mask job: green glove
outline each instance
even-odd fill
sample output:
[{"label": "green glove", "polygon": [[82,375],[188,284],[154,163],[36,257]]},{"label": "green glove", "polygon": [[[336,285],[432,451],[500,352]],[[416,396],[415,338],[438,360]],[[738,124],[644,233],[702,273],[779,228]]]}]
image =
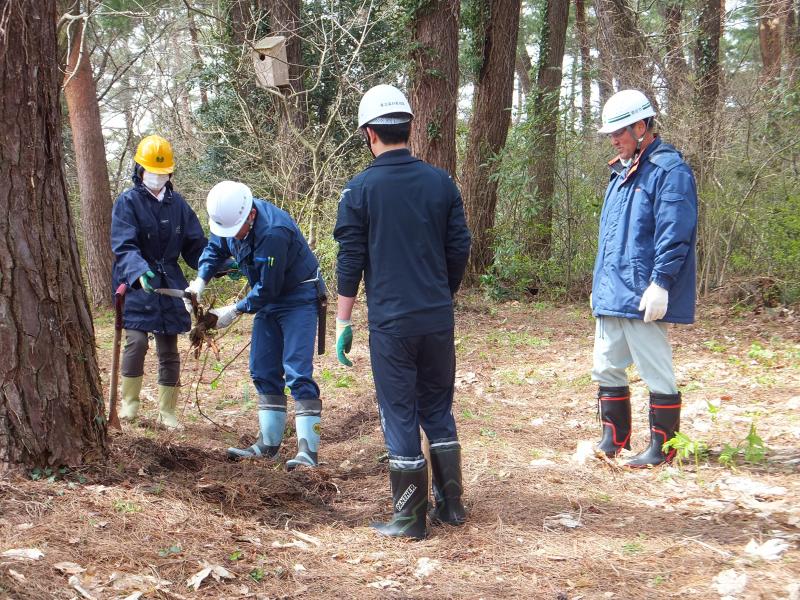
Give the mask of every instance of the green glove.
[{"label": "green glove", "polygon": [[227,275],[229,279],[236,281],[240,280],[243,276],[243,273],[239,269],[239,265],[237,261],[232,261],[229,266],[229,269]]},{"label": "green glove", "polygon": [[351,351],[353,337],[351,320],[347,320],[336,318],[336,346],[337,358],[340,363],[346,366],[352,366],[353,364],[345,355]]},{"label": "green glove", "polygon": [[139,279],[142,289],[149,293],[155,292],[151,284],[151,280],[155,278],[155,274],[149,270],[142,274]]}]

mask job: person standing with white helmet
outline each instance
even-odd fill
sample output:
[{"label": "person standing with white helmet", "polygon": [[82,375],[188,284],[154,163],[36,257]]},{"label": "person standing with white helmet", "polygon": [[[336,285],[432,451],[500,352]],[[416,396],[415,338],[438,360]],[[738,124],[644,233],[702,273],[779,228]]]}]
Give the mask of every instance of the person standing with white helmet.
[{"label": "person standing with white helmet", "polygon": [[462,498],[461,454],[452,409],[455,367],[453,297],[461,283],[469,256],[470,234],[466,224],[460,192],[447,173],[411,155],[408,145],[413,113],[403,93],[391,85],[378,85],[365,92],[358,110],[358,125],[375,160],[347,184],[340,199],[334,235],[339,244],[338,260],[337,357],[342,364],[353,365],[347,356],[353,341],[352,311],[362,276],[365,283],[368,309],[370,357],[384,436],[388,450],[394,514],[390,522],[373,525],[382,535],[425,538],[428,500],[428,470],[421,448],[420,425],[429,439],[435,506],[431,513],[432,522],[459,525],[466,521]]},{"label": "person standing with white helmet", "polygon": [[662,141],[654,131],[655,112],[646,96],[638,90],[623,90],[613,95],[603,107],[600,133],[608,135],[618,156],[608,163],[612,173],[606,192],[600,220],[598,252],[594,268],[591,304],[596,323],[592,378],[599,383],[598,402],[603,435],[596,449],[613,458],[623,449],[630,449],[631,407],[626,369],[632,362],[649,389],[650,444],[647,449],[625,463],[631,467],[649,467],[671,461],[675,450],[665,454],[661,446],[678,432],[682,399],[676,385],[667,323],[693,323],[695,316],[697,205],[696,186],[692,170],[674,147]]},{"label": "person standing with white helmet", "polygon": [[121,364],[121,420],[134,420],[138,415],[149,333],[154,334],[158,356],[159,422],[169,428],[180,427],[175,412],[179,388],[180,360],[177,345],[177,334],[190,331],[191,320],[180,299],[153,293],[155,288],[183,288],[187,282],[177,261],[181,255],[190,267],[195,268],[207,241],[197,216],[185,200],[173,187],[172,176],[175,166],[172,148],[167,140],[157,135],[150,135],[140,141],[134,158],[133,185],[116,199],[112,210],[111,243],[115,258],[112,277],[114,289],[122,282],[128,286],[124,308],[123,323],[126,333],[126,341]]},{"label": "person standing with white helmet", "polygon": [[317,466],[321,426],[321,404],[319,387],[313,378],[314,339],[317,332],[318,311],[323,310],[326,291],[317,260],[298,226],[289,214],[267,201],[254,198],[249,187],[240,182],[223,181],[213,187],[206,198],[211,236],[199,262],[198,277],[185,289],[200,297],[208,281],[233,257],[252,288],[247,296],[235,304],[211,310],[217,317],[217,329],[228,327],[241,313],[254,314],[250,355],[251,376],[259,395],[258,407],[259,433],[257,441],[247,448],[228,448],[228,458],[277,458],[287,419],[287,400],[284,391],[287,386],[295,400],[297,441],[297,455],[286,462],[287,469]]}]

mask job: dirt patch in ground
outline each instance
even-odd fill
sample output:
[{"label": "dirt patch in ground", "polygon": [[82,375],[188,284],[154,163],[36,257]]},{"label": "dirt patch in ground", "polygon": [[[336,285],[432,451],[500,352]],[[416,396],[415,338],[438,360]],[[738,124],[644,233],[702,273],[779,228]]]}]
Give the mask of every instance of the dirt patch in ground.
[{"label": "dirt patch in ground", "polygon": [[[417,543],[379,538],[368,524],[390,514],[388,476],[370,372],[363,313],[357,315],[352,370],[338,365],[332,352],[318,359],[317,372],[324,402],[321,468],[287,473],[282,464],[294,454],[296,440],[291,423],[278,462],[226,460],[225,447],[250,445],[257,435],[256,394],[249,380],[246,350],[228,366],[249,339],[249,321],[243,318],[222,341],[221,359],[194,360],[184,339],[182,432],[168,432],[156,427],[156,357],[148,355],[140,423],[111,434],[108,462],[78,470],[5,473],[0,479],[0,551],[37,548],[44,556],[30,561],[0,555],[0,597],[19,598],[502,598],[587,599],[689,598],[800,599],[800,330],[796,313],[778,308],[752,312],[701,305],[698,325],[672,328],[677,375],[684,394],[682,429],[691,441],[708,446],[706,457],[641,473],[583,455],[577,450],[598,438],[595,391],[589,377],[593,323],[586,306],[537,303],[486,304],[479,296],[466,296],[458,305],[456,416],[463,448],[468,523],[461,528],[433,527],[429,539]],[[646,390],[633,370],[634,451],[646,446]],[[97,324],[99,353],[107,382],[112,332],[106,317]],[[215,566],[196,591],[186,583],[196,572]],[[737,446],[734,469],[720,464],[720,458]],[[760,456],[753,432],[766,444],[766,455]]]}]

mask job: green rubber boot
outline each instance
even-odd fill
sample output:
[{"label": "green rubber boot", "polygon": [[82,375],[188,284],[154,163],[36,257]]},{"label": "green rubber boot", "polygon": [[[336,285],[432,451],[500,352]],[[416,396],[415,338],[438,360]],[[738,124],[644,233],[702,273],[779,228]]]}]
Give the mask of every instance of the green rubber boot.
[{"label": "green rubber boot", "polygon": [[174,386],[169,386],[159,385],[159,422],[169,429],[176,429],[181,427],[175,414],[175,410],[177,402],[179,388]]},{"label": "green rubber boot", "polygon": [[129,377],[121,376],[121,407],[118,415],[121,420],[134,420],[137,416],[140,404],[140,393],[142,385],[143,376],[135,377]]}]

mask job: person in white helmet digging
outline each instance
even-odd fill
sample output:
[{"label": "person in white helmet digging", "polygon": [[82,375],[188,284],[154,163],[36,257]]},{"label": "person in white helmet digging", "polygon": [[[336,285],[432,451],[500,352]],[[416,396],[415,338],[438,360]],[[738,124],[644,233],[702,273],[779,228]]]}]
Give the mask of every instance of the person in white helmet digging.
[{"label": "person in white helmet digging", "polygon": [[598,251],[594,268],[591,303],[596,322],[592,379],[599,384],[598,401],[603,433],[596,450],[615,457],[623,448],[630,449],[631,423],[631,405],[626,368],[633,362],[649,390],[650,446],[625,464],[631,467],[650,467],[671,461],[675,450],[665,453],[662,446],[678,432],[682,399],[676,385],[667,323],[693,323],[695,316],[695,297],[697,210],[696,186],[692,170],[675,148],[661,140],[655,131],[655,111],[646,96],[638,90],[623,90],[613,95],[603,106],[601,134],[607,135],[618,157],[609,162],[611,173],[600,218]]},{"label": "person in white helmet digging", "polygon": [[299,466],[317,467],[320,440],[321,404],[319,387],[313,378],[314,343],[320,306],[324,307],[326,292],[317,260],[298,226],[289,214],[267,201],[255,198],[247,184],[224,180],[213,187],[206,198],[210,232],[209,242],[199,260],[198,275],[186,289],[200,297],[207,282],[233,257],[250,284],[250,292],[238,303],[209,311],[217,316],[216,328],[226,328],[242,313],[254,314],[250,353],[251,376],[259,395],[258,406],[259,436],[255,443],[245,448],[228,448],[228,458],[276,459],[281,444],[287,419],[287,400],[284,390],[288,387],[295,401],[297,455],[285,463],[289,471]]}]

